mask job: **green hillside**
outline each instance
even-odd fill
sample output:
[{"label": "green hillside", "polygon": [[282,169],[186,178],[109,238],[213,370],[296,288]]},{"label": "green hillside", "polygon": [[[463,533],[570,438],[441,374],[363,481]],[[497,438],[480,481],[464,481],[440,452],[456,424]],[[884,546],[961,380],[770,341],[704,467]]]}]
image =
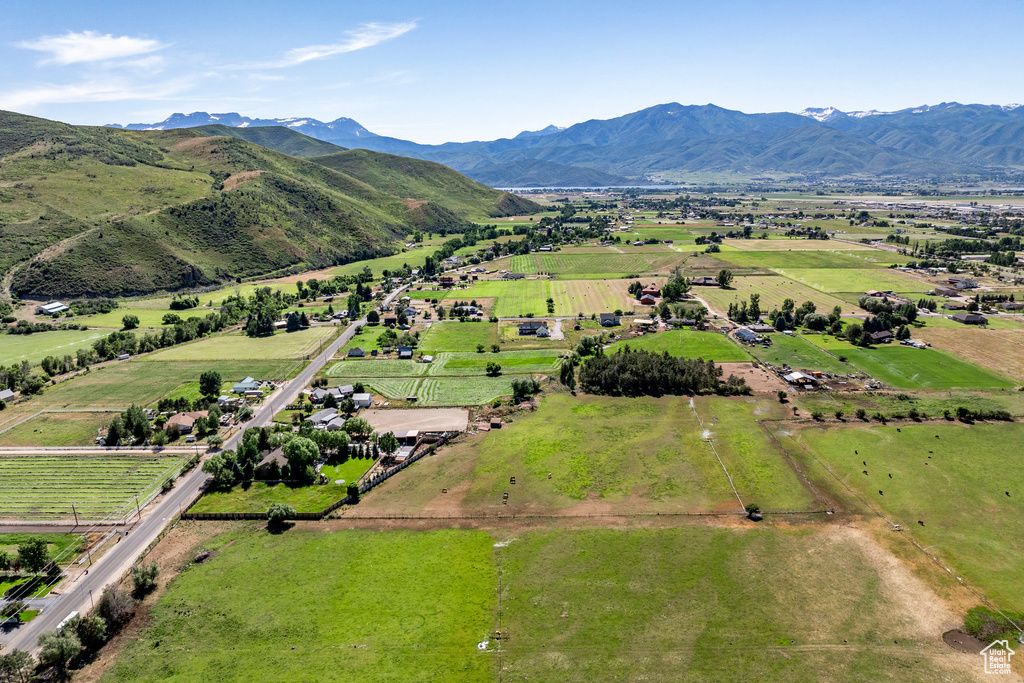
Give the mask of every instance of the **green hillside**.
[{"label": "green hillside", "polygon": [[304,158],[326,155],[344,151],[346,148],[313,138],[283,126],[267,126],[248,128],[235,127],[217,124],[196,127],[191,129],[202,135],[211,136],[227,136],[240,138],[267,148],[292,156]]},{"label": "green hillside", "polygon": [[525,214],[541,210],[538,205],[526,199],[482,185],[443,165],[433,162],[359,149],[312,158],[314,162],[349,175],[390,193],[413,201],[430,201],[442,204],[463,217],[473,219]]},{"label": "green hillside", "polygon": [[[477,185],[447,168],[431,164],[457,190],[450,199],[438,190],[422,201],[408,201],[409,193],[394,194],[388,188],[432,184],[428,173],[406,180],[389,171],[391,180],[383,186],[234,137],[205,137],[193,130],[137,131],[72,126],[0,111],[0,266],[6,287],[23,297],[41,298],[142,293],[334,265],[395,252],[403,239],[416,228],[457,230],[466,224],[467,200],[462,185]],[[484,187],[492,195],[496,211],[502,194]]]}]

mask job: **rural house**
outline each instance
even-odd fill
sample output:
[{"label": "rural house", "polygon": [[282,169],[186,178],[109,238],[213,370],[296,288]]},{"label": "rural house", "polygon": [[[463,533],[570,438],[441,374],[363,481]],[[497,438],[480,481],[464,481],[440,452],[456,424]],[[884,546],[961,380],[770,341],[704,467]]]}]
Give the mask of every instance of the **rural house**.
[{"label": "rural house", "polygon": [[611,327],[620,325],[620,316],[616,315],[613,313],[601,313],[599,317],[600,323],[602,327]]},{"label": "rural house", "polygon": [[654,295],[648,294],[642,294],[639,300],[639,304],[647,306],[653,306],[657,304],[657,299]]},{"label": "rural house", "polygon": [[398,346],[398,355],[399,359],[412,359],[413,355],[413,351],[412,347],[402,346]]},{"label": "rural house", "polygon": [[744,343],[753,343],[757,340],[757,335],[752,331],[745,328],[741,328],[735,332],[736,339]]},{"label": "rural house", "polygon": [[888,330],[881,330],[869,334],[872,343],[876,344],[881,343],[889,343],[893,338],[892,332]]},{"label": "rural house", "polygon": [[718,286],[718,282],[714,277],[706,276],[700,276],[691,279],[689,283],[693,286]]},{"label": "rural house", "polygon": [[357,408],[367,408],[371,406],[372,402],[372,395],[369,393],[357,393],[353,394],[352,398]]},{"label": "rural house", "polygon": [[514,273],[506,272],[501,275],[501,279],[512,280],[518,280],[525,279],[525,274],[521,273]]},{"label": "rural house", "polygon": [[253,391],[259,389],[259,382],[250,376],[243,379],[242,381],[234,383],[232,390],[233,393],[244,393],[248,391]]},{"label": "rural house", "polygon": [[988,321],[985,317],[976,313],[960,312],[949,317],[953,320],[963,324],[980,325],[987,325]]},{"label": "rural house", "polygon": [[649,294],[655,297],[659,297],[661,293],[660,287],[653,283],[643,288],[641,293],[645,295]]},{"label": "rural house", "polygon": [[184,412],[175,414],[168,419],[164,427],[165,431],[169,433],[186,434],[190,433],[193,429],[198,418],[206,418],[208,414],[207,411],[194,411],[192,412]]},{"label": "rural house", "polygon": [[329,408],[313,413],[305,420],[311,423],[316,428],[324,428],[330,422],[339,416],[338,410],[333,408]]},{"label": "rural house", "polygon": [[348,350],[347,356],[354,358],[361,358],[365,357],[365,350],[360,347],[354,347]]},{"label": "rural house", "polygon": [[534,320],[528,320],[520,323],[518,327],[518,334],[523,336],[532,335],[542,337],[546,337],[550,336],[546,321]]}]

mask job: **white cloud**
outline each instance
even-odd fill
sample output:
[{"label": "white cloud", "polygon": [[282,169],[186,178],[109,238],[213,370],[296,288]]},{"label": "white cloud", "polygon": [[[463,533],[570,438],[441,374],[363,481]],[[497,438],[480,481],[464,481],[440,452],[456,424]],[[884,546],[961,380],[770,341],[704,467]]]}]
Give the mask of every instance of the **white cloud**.
[{"label": "white cloud", "polygon": [[167,98],[178,94],[189,88],[191,84],[182,80],[173,80],[141,87],[118,81],[91,81],[74,84],[54,85],[50,84],[3,93],[0,93],[0,109],[19,111],[30,109],[47,104],[121,101],[128,100],[153,100]]},{"label": "white cloud", "polygon": [[335,44],[307,46],[293,49],[287,53],[282,61],[273,65],[280,67],[294,66],[309,61],[351,52],[371,47],[386,41],[400,36],[416,28],[418,24],[414,21],[388,24],[376,23],[368,23],[347,32],[348,39]]},{"label": "white cloud", "polygon": [[84,31],[79,33],[69,32],[61,36],[45,36],[35,40],[22,42],[18,46],[25,49],[48,53],[51,55],[42,63],[54,63],[64,65],[86,62],[95,62],[128,57],[152,52],[166,47],[154,40],[124,36],[102,35],[93,31]]}]

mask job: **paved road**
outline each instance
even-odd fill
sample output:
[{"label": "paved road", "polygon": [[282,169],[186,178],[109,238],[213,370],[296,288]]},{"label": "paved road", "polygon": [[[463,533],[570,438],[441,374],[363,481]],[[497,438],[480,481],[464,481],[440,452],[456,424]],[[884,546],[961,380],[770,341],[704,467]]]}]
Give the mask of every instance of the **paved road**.
[{"label": "paved road", "polygon": [[[210,477],[197,468],[178,480],[174,488],[159,502],[151,505],[145,516],[133,525],[125,536],[120,538],[90,569],[88,574],[81,574],[74,582],[57,586],[60,594],[50,599],[48,607],[33,620],[13,631],[0,634],[0,641],[6,650],[15,648],[35,653],[37,646],[37,639],[42,632],[53,629],[71,612],[85,613],[106,587],[118,581],[174,518],[191,504],[201,492]],[[267,397],[247,426],[263,426],[272,421],[273,416],[296,398],[302,390],[323,367],[354,334],[355,327],[366,323],[365,317],[348,328],[281,389]],[[243,435],[241,430],[225,441],[222,448],[233,449]],[[388,304],[406,288],[401,288],[390,294],[383,303]]]}]

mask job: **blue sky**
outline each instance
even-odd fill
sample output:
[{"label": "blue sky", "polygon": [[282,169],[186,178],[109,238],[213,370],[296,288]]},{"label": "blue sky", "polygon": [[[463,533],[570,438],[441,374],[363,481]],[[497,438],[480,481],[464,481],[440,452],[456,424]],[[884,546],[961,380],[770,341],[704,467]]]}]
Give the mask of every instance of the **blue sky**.
[{"label": "blue sky", "polygon": [[353,118],[375,132],[427,143],[505,137],[551,124],[563,126],[592,118],[608,118],[660,103],[713,104],[749,112],[797,111],[810,106],[886,110],[950,101],[1002,104],[1024,101],[1020,72],[1024,43],[1018,39],[1024,22],[1021,0],[983,2],[748,2],[744,1],[636,3],[610,2],[347,2],[167,2],[120,12],[108,2],[37,0],[7,4],[0,26],[0,108],[76,123],[93,124],[158,121],[175,112],[234,112],[261,117]]}]

